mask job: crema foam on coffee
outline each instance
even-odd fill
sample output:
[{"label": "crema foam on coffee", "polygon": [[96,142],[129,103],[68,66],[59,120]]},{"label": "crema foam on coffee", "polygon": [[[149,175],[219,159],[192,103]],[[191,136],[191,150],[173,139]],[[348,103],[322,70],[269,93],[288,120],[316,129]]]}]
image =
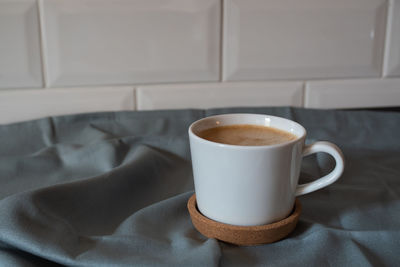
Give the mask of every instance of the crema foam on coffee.
[{"label": "crema foam on coffee", "polygon": [[286,131],[271,127],[257,125],[243,124],[238,124],[236,125],[232,125],[220,126],[203,130],[198,133],[197,135],[202,138],[211,141],[224,144],[246,146],[258,146],[273,145],[287,142],[293,140],[297,139],[297,136],[293,134]]}]

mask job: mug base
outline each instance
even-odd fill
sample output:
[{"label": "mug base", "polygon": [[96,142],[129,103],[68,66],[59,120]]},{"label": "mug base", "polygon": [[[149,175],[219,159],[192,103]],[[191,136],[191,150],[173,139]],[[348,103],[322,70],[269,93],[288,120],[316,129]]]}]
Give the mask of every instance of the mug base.
[{"label": "mug base", "polygon": [[200,213],[197,207],[195,194],[193,194],[188,201],[187,205],[193,225],[200,233],[209,238],[214,238],[232,244],[245,246],[266,244],[278,241],[284,238],[294,230],[298,221],[302,208],[299,200],[296,199],[292,213],[287,218],[270,224],[253,226],[239,226],[226,224],[212,220]]}]

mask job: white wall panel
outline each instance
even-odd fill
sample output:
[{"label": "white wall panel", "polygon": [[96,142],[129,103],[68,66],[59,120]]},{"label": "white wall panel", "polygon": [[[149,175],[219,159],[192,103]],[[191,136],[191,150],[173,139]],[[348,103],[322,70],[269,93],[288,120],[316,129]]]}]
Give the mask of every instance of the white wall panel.
[{"label": "white wall panel", "polygon": [[106,111],[132,110],[135,108],[134,91],[133,87],[117,87],[113,88],[110,87],[106,88],[79,88],[57,89],[9,90],[0,92],[0,124],[35,119],[43,117],[71,114]]},{"label": "white wall panel", "polygon": [[40,47],[40,40],[37,2],[34,0],[0,0],[0,88],[42,87],[43,84],[42,79],[42,73]]},{"label": "white wall panel", "polygon": [[390,0],[388,19],[388,24],[386,40],[385,60],[384,71],[384,76],[400,76],[400,0]]},{"label": "white wall panel", "polygon": [[387,4],[385,0],[238,0],[225,0],[223,73],[224,80],[257,80],[280,79],[301,79],[380,76],[384,43]]},{"label": "white wall panel", "polygon": [[383,107],[400,106],[400,79],[364,79],[362,80],[325,81],[319,81],[309,82],[306,84],[305,97],[305,107],[312,108],[351,108],[374,107]]},{"label": "white wall panel", "polygon": [[231,107],[240,106],[301,106],[303,99],[303,82],[273,82],[267,83],[255,82],[253,83],[219,83],[199,84],[152,86],[145,86],[137,88],[137,104],[139,110],[162,109],[197,108]]},{"label": "white wall panel", "polygon": [[50,86],[92,85],[105,84],[129,84],[183,81],[216,81],[219,77],[220,21],[220,3],[216,0],[156,0],[152,1],[144,0],[117,0],[113,1],[103,0],[42,0],[44,28],[43,32],[48,74],[48,82]]}]

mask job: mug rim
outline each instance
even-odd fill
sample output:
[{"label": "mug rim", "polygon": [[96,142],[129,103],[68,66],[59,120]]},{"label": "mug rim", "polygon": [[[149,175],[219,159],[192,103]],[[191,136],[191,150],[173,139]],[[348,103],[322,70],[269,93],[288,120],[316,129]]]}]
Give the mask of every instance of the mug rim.
[{"label": "mug rim", "polygon": [[[305,128],[300,124],[292,120],[285,118],[271,115],[267,114],[245,113],[228,113],[226,114],[222,114],[205,117],[195,121],[190,125],[188,129],[189,137],[193,138],[198,141],[205,144],[217,146],[226,148],[235,149],[243,149],[248,150],[272,148],[276,148],[285,146],[290,145],[296,143],[305,138],[307,132]],[[294,134],[297,138],[293,140],[282,143],[271,145],[257,145],[249,146],[237,145],[225,144],[212,141],[200,137],[193,132],[193,128],[198,124],[206,120],[214,119],[218,117],[222,117],[235,116],[235,115],[246,116],[261,116],[285,121],[289,123],[293,123],[304,132],[299,136]],[[268,126],[267,127],[275,128],[281,130],[280,128]],[[283,130],[284,131],[288,132],[289,131]],[[257,124],[252,124],[255,125]]]}]

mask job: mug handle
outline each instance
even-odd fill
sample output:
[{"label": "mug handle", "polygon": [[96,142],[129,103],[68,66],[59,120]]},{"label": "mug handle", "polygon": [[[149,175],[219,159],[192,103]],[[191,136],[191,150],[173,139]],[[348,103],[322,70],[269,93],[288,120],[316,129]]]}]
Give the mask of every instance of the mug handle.
[{"label": "mug handle", "polygon": [[327,186],[335,182],[342,175],[344,168],[344,157],[342,151],[334,144],[329,142],[323,141],[319,141],[312,144],[305,146],[303,150],[302,157],[307,156],[314,153],[320,152],[324,152],[330,154],[336,160],[336,165],[334,169],[328,174],[312,182],[304,184],[298,185],[296,189],[295,196],[303,195],[317,190]]}]

